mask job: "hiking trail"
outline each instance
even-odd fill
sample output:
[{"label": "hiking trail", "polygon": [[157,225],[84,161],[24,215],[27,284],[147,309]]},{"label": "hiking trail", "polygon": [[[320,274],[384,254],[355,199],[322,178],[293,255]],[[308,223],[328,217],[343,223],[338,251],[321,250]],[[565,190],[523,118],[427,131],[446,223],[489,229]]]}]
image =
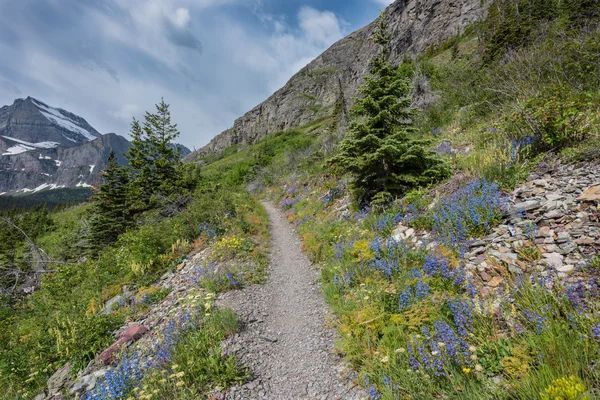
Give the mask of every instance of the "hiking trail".
[{"label": "hiking trail", "polygon": [[322,296],[317,282],[318,272],[301,250],[299,238],[283,213],[272,204],[263,202],[268,214],[271,234],[271,244],[270,277],[265,285],[253,285],[238,291],[233,291],[221,294],[218,305],[231,308],[239,316],[243,330],[225,342],[226,351],[235,353],[242,364],[250,368],[251,380],[242,386],[236,386],[224,393],[225,399],[315,399],[322,400],[349,399],[365,399],[366,395],[359,387],[355,387],[348,377],[351,372],[334,351],[335,330],[327,326],[329,309]]}]

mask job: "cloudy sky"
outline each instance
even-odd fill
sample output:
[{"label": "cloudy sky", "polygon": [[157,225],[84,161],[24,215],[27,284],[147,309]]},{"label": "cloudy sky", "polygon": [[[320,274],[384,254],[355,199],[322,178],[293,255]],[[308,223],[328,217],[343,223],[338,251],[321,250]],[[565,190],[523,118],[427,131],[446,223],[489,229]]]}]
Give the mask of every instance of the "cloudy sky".
[{"label": "cloudy sky", "polygon": [[172,117],[181,131],[180,141],[191,148],[203,146],[215,135],[232,125],[235,119],[265,99],[282,85],[296,72],[336,41],[374,19],[391,0],[0,0],[0,106],[11,104],[15,98],[32,96],[53,106],[64,108],[81,116],[102,133],[113,132],[126,135],[133,116],[139,118],[163,97],[171,106]]}]

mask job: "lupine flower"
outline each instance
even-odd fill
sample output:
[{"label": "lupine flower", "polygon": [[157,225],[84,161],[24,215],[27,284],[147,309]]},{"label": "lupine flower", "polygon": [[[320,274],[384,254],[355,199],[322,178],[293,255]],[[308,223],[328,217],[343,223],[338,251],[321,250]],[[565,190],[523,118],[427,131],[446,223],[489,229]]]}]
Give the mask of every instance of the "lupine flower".
[{"label": "lupine flower", "polygon": [[524,232],[525,236],[531,240],[535,239],[537,235],[537,226],[534,222],[530,221],[526,221],[524,227]]},{"label": "lupine flower", "polygon": [[525,309],[523,313],[528,321],[533,324],[535,325],[535,329],[537,334],[541,334],[542,332],[546,327],[547,321],[548,319],[545,317],[529,310]]},{"label": "lupine flower", "polygon": [[600,323],[598,323],[592,327],[592,332],[594,339],[598,342],[600,342]]},{"label": "lupine flower", "polygon": [[464,300],[451,300],[447,303],[452,313],[453,319],[458,331],[459,335],[463,337],[463,338],[467,336],[467,334],[473,330],[473,321],[472,306]]}]

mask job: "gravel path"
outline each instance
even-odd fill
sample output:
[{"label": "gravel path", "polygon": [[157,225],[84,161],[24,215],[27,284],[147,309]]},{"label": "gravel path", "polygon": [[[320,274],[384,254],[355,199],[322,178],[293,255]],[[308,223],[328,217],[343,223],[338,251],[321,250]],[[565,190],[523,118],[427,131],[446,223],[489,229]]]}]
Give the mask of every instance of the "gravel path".
[{"label": "gravel path", "polygon": [[242,290],[225,293],[220,298],[218,304],[233,309],[238,315],[243,325],[243,330],[225,343],[225,351],[236,354],[241,363],[249,367],[252,375],[251,381],[242,386],[234,387],[222,395],[224,399],[366,399],[364,392],[352,384],[347,377],[349,370],[333,350],[335,332],[326,326],[328,307],[321,295],[316,281],[318,274],[300,248],[300,241],[283,213],[270,203],[263,203],[269,215],[272,237],[270,280],[265,284],[248,287]]}]

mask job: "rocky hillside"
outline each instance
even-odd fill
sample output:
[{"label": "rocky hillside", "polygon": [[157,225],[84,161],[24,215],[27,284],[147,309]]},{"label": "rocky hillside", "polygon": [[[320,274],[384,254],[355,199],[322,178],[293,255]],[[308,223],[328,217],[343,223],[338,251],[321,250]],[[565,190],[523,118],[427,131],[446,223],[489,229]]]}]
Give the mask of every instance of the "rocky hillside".
[{"label": "rocky hillside", "polygon": [[[50,106],[31,97],[24,99],[17,99],[12,105],[0,108],[0,194],[13,193],[27,193],[50,189],[80,187],[88,187],[99,182],[100,177],[99,173],[103,170],[111,150],[117,153],[118,162],[125,165],[126,161],[122,154],[129,149],[130,143],[126,138],[113,133],[102,135],[84,119],[68,111]],[[177,145],[184,157],[189,154],[190,150],[181,145]]]},{"label": "rocky hillside", "polygon": [[[265,101],[235,121],[234,126],[218,135],[208,144],[193,154],[190,158],[195,159],[205,155],[218,153],[233,144],[248,143],[258,140],[268,134],[304,125],[320,117],[331,114],[336,104],[342,104],[342,113],[346,112],[368,69],[368,64],[376,49],[372,44],[370,38],[375,25],[372,23],[336,43],[290,79],[288,83]],[[449,2],[434,0],[397,0],[385,10],[385,16],[391,33],[392,59],[398,63],[405,55],[417,54],[438,43],[462,31],[474,21],[481,19],[485,14],[489,2],[478,0],[460,0]]]}]

